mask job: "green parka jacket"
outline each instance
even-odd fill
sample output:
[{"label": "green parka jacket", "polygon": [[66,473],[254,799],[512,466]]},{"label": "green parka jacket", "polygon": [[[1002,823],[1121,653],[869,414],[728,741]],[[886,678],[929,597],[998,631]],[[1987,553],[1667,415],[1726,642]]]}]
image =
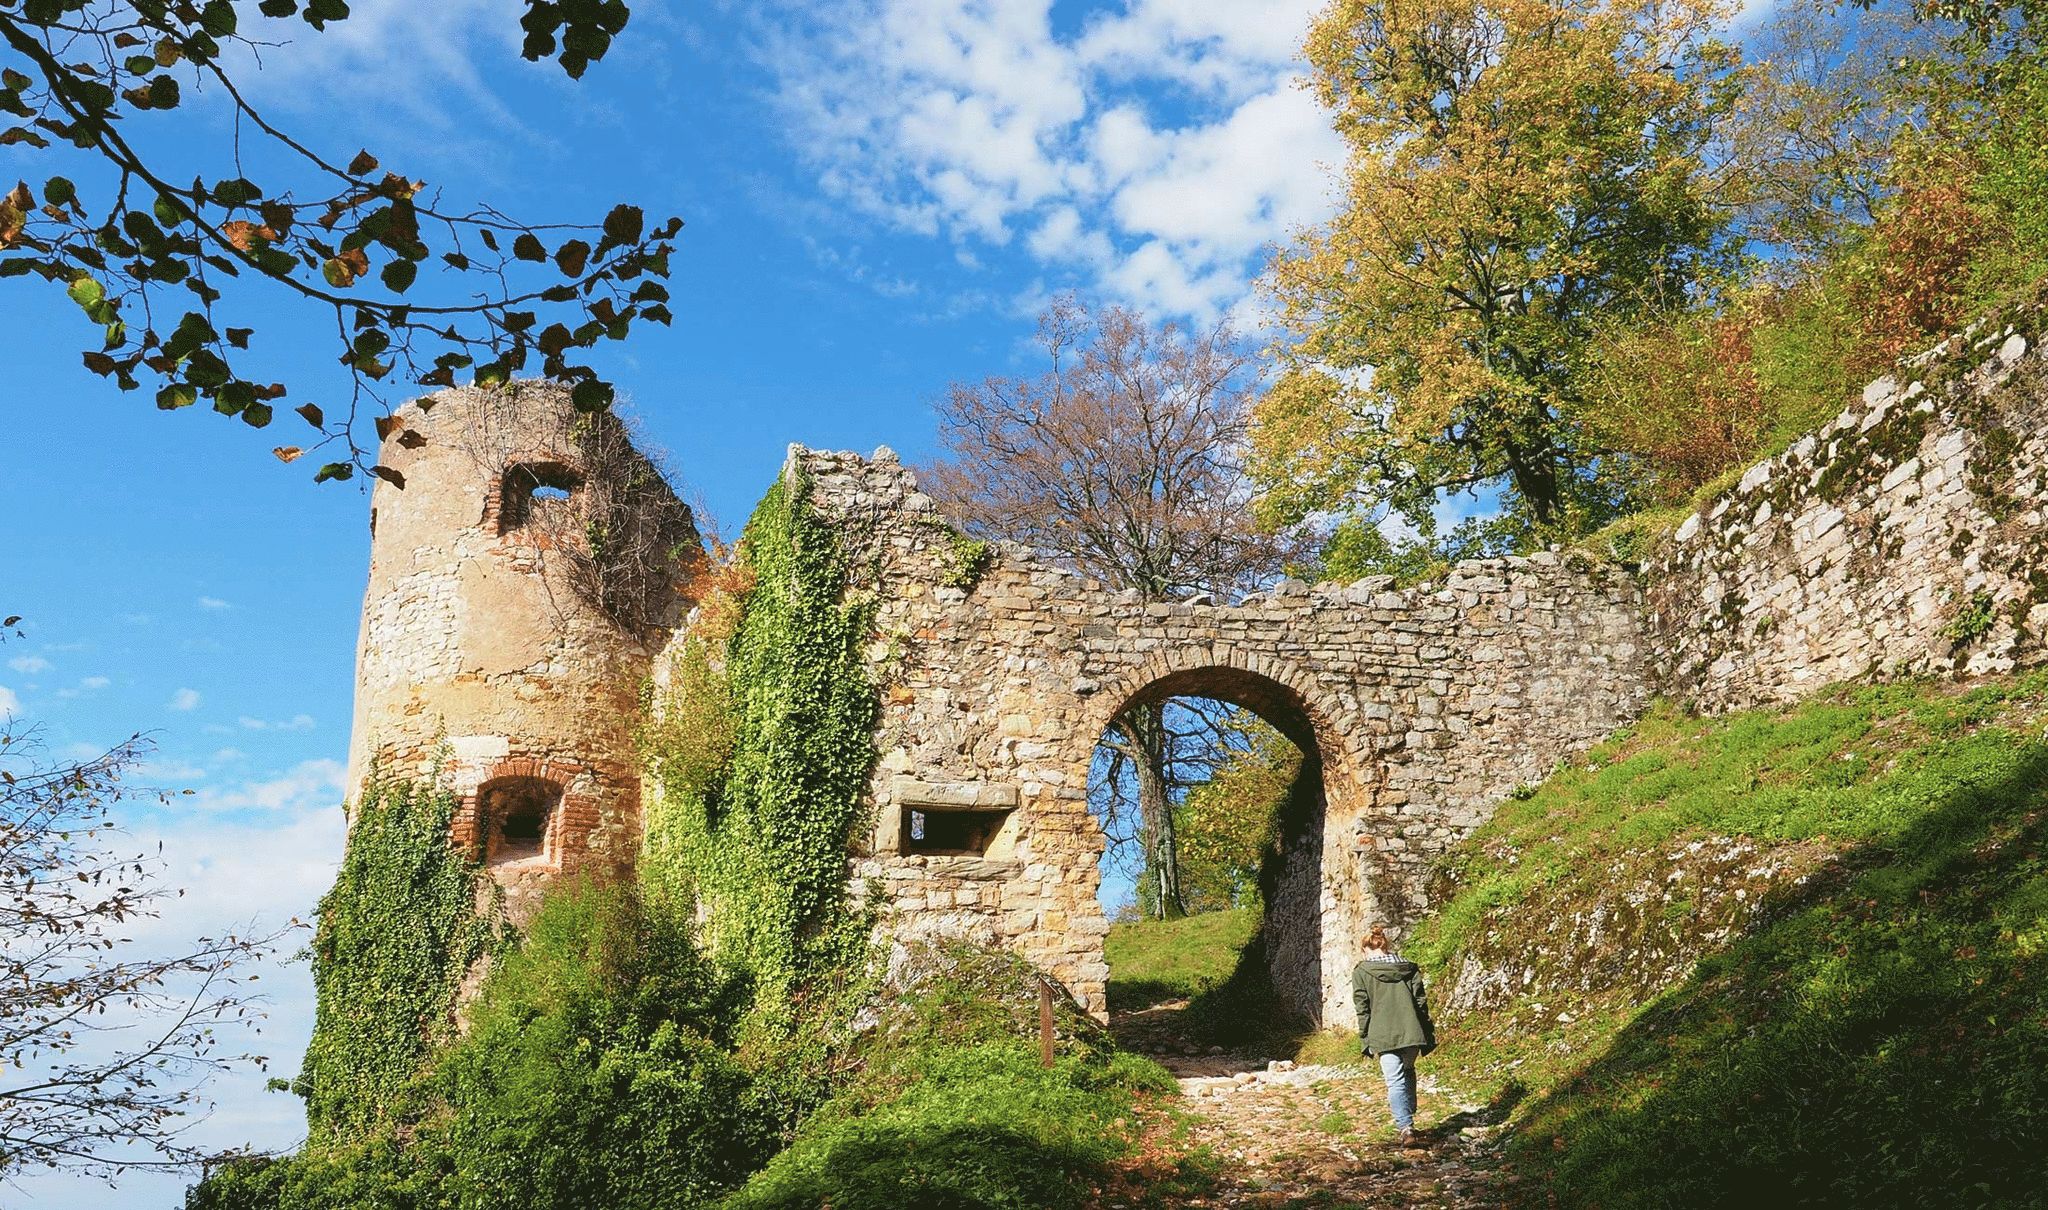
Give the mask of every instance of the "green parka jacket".
[{"label": "green parka jacket", "polygon": [[1364,960],[1354,968],[1353,981],[1361,1041],[1366,1054],[1376,1056],[1384,1052],[1414,1046],[1427,1054],[1436,1044],[1424,983],[1416,963],[1391,956]]}]

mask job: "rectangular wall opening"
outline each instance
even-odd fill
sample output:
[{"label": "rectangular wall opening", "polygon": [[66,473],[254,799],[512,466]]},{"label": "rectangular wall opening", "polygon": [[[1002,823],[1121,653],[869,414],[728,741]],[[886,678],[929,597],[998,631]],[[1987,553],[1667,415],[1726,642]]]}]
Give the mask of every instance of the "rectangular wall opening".
[{"label": "rectangular wall opening", "polygon": [[904,808],[900,852],[931,855],[989,856],[1010,814],[1008,810],[952,809],[930,806]]}]

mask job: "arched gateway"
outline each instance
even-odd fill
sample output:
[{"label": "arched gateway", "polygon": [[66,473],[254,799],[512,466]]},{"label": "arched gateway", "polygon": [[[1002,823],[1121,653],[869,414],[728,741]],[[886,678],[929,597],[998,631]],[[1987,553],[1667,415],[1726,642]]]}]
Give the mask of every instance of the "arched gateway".
[{"label": "arched gateway", "polygon": [[1060,977],[1091,1011],[1105,1012],[1104,918],[1096,898],[1103,837],[1086,801],[1092,749],[1109,722],[1132,704],[1178,696],[1214,697],[1249,707],[1294,740],[1308,758],[1268,915],[1268,951],[1281,993],[1324,1024],[1349,1024],[1348,973],[1362,929],[1373,921],[1400,928],[1420,910],[1428,859],[1485,819],[1506,794],[1635,716],[1644,702],[1639,596],[1634,579],[1618,568],[1582,567],[1552,555],[1462,565],[1440,580],[1399,592],[1382,579],[1341,587],[1291,585],[1238,605],[1147,603],[1004,547],[978,567],[904,468],[885,452],[872,460],[793,448],[789,470],[811,479],[813,506],[836,527],[866,590],[879,596],[878,637],[868,656],[882,696],[874,793],[878,820],[854,875],[885,884],[897,935],[951,935],[1015,947]]}]

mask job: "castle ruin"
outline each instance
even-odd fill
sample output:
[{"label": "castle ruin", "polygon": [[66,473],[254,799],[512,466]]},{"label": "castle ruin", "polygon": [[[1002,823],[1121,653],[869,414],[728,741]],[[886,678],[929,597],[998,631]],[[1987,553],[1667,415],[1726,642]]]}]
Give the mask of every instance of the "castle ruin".
[{"label": "castle ruin", "polygon": [[[1323,1025],[1350,1025],[1348,974],[1362,929],[1418,917],[1428,861],[1483,822],[1507,795],[1633,718],[1657,692],[1710,710],[1790,699],[1849,674],[1998,671],[2048,658],[2048,389],[2029,336],[2009,327],[1959,341],[1914,382],[1884,381],[1832,425],[1759,467],[1654,552],[1646,569],[1556,552],[1467,564],[1406,589],[1385,578],[1313,587],[1287,582],[1232,604],[1142,602],[1004,544],[967,578],[950,525],[896,459],[792,449],[784,473],[801,473],[879,610],[867,668],[880,696],[869,829],[850,844],[848,877],[884,888],[884,927],[897,937],[958,937],[1017,950],[1062,982],[1089,1012],[1106,1013],[1105,919],[1097,900],[1104,838],[1087,805],[1091,757],[1102,732],[1130,705],[1184,695],[1222,699],[1258,713],[1306,754],[1268,875],[1266,955],[1284,999]],[[372,771],[446,778],[461,800],[453,839],[483,859],[516,920],[551,879],[580,869],[624,867],[637,849],[644,786],[636,750],[643,684],[660,680],[686,632],[687,582],[674,563],[633,553],[702,549],[687,512],[608,415],[579,416],[556,387],[445,391],[402,408],[381,456],[405,481],[376,486],[349,778],[353,802]]]}]

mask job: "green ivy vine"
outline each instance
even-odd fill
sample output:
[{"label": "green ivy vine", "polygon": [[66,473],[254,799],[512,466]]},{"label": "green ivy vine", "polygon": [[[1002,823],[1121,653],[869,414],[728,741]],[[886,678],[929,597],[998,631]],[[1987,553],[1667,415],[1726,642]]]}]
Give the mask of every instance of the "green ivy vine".
[{"label": "green ivy vine", "polygon": [[874,628],[875,601],[849,589],[845,556],[833,530],[810,507],[810,482],[794,470],[767,493],[742,533],[736,610],[724,612],[725,626],[702,624],[678,660],[668,719],[653,730],[650,757],[663,792],[651,811],[641,862],[641,879],[653,898],[685,896],[702,905],[704,941],[714,958],[750,977],[757,1016],[786,1024],[794,1018],[812,976],[862,965],[869,921],[847,892],[848,845],[867,820],[867,787],[876,756],[872,732],[879,706],[861,654]]},{"label": "green ivy vine", "polygon": [[315,1025],[294,1090],[305,1098],[311,1136],[329,1140],[354,1135],[398,1115],[410,1100],[418,1077],[452,1032],[451,1008],[464,973],[497,942],[496,929],[477,911],[481,869],[449,842],[457,798],[446,788],[404,780],[384,780],[373,772],[358,804],[336,882],[320,903],[311,959],[317,998]]}]

